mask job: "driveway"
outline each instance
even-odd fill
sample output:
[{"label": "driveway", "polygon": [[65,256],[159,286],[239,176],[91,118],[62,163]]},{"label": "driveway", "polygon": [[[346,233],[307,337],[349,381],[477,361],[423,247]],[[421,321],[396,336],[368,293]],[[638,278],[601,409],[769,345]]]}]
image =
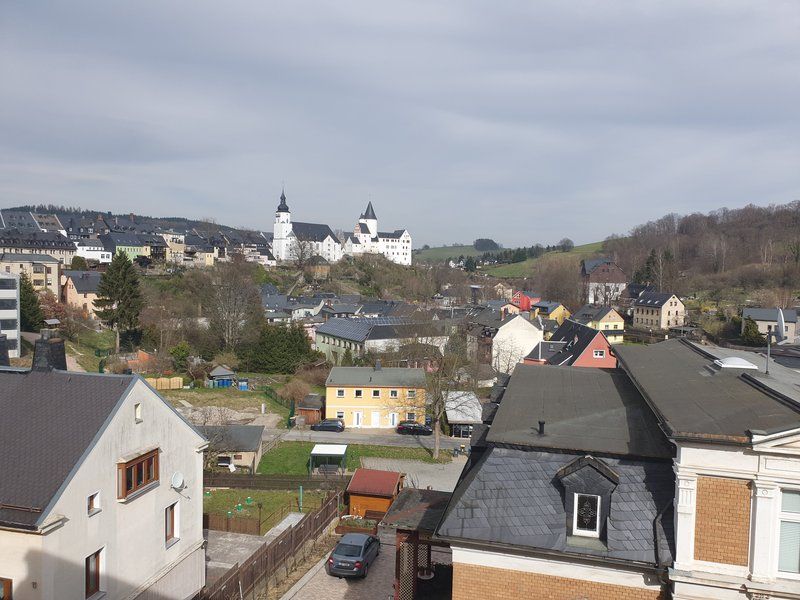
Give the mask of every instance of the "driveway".
[{"label": "driveway", "polygon": [[[336,443],[367,444],[387,446],[434,448],[434,436],[422,436],[400,435],[389,429],[365,429],[348,429],[340,433],[292,429],[282,438],[287,441],[308,441],[320,443]],[[459,448],[462,444],[469,448],[469,439],[455,439],[442,436],[440,447],[444,449],[452,449]]]}]

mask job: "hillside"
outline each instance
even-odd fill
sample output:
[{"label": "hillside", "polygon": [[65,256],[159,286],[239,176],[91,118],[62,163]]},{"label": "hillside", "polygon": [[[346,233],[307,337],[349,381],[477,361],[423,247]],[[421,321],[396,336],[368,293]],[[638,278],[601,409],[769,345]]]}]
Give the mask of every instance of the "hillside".
[{"label": "hillside", "polygon": [[477,250],[471,245],[457,245],[455,246],[449,246],[433,247],[416,251],[413,254],[413,259],[418,262],[431,263],[443,262],[450,258],[456,259],[460,256],[468,257],[469,256],[477,257],[484,253]]},{"label": "hillside", "polygon": [[559,251],[549,252],[538,258],[531,258],[521,262],[487,267],[481,270],[488,275],[501,278],[515,278],[530,277],[533,272],[533,268],[536,263],[548,257],[557,256],[573,256],[578,260],[586,256],[600,252],[603,247],[603,242],[596,242],[578,246],[576,246],[568,252],[561,252]]}]

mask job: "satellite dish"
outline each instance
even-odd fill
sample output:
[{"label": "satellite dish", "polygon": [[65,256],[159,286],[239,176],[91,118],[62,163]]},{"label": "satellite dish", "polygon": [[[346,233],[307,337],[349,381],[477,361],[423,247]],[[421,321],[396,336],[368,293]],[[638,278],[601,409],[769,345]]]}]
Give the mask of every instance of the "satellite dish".
[{"label": "satellite dish", "polygon": [[181,491],[184,487],[185,483],[183,474],[177,470],[171,477],[171,487],[177,491]]},{"label": "satellite dish", "polygon": [[228,465],[228,468],[231,473],[234,473],[236,470],[236,466],[232,463]]}]

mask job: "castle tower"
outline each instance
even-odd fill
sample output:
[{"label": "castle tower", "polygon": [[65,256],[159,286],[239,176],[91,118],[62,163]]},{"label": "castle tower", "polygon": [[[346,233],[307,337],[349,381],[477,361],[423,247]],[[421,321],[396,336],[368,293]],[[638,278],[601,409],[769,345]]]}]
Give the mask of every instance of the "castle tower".
[{"label": "castle tower", "polygon": [[361,216],[359,220],[359,223],[366,225],[369,230],[370,236],[377,236],[378,230],[378,222],[371,202],[370,200],[365,211]]},{"label": "castle tower", "polygon": [[274,225],[273,248],[273,254],[277,260],[287,260],[289,257],[289,237],[292,231],[291,214],[286,199],[284,190],[283,189],[280,198],[280,202],[276,210]]}]

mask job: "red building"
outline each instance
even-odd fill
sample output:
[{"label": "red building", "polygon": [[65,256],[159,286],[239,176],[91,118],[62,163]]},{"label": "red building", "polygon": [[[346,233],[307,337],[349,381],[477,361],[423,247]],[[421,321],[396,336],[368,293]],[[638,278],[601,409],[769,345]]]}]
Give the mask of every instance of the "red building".
[{"label": "red building", "polygon": [[520,291],[522,290],[513,292],[511,303],[519,307],[520,311],[530,311],[533,304],[541,301],[541,295],[531,291]]},{"label": "red building", "polygon": [[529,355],[523,359],[523,364],[556,365],[566,365],[579,367],[600,368],[617,368],[617,360],[611,352],[611,346],[602,332],[568,319],[554,332],[550,340],[540,342]]}]

